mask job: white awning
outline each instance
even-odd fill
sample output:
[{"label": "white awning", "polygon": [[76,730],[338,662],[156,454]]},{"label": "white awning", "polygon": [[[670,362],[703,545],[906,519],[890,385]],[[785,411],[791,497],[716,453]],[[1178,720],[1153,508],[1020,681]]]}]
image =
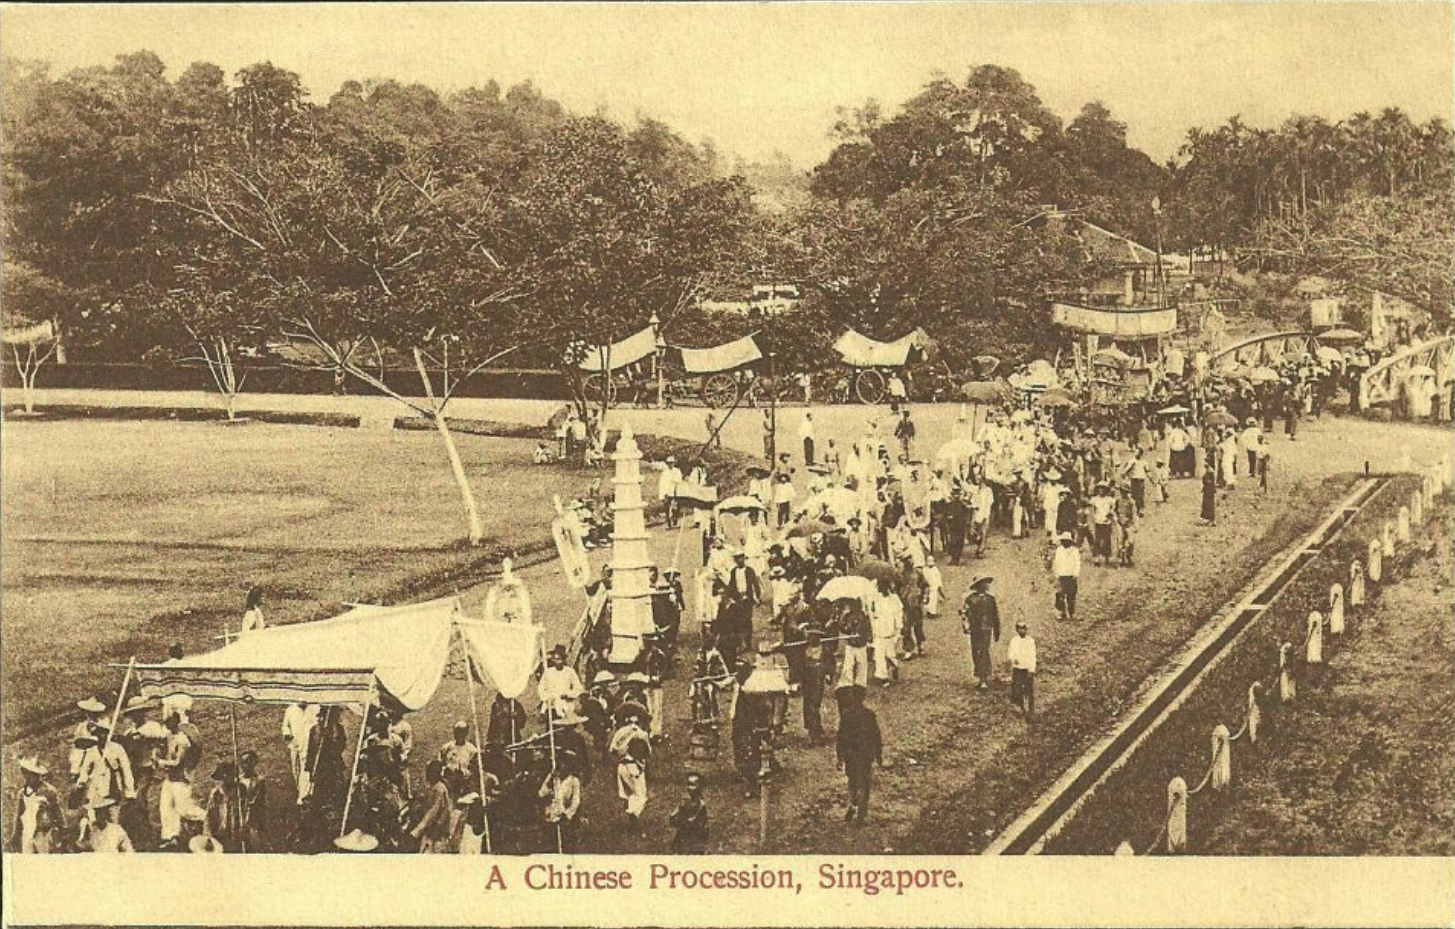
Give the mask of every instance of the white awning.
[{"label": "white awning", "polygon": [[709,374],[732,370],[760,360],[763,356],[753,337],[749,335],[728,343],[704,349],[680,349],[684,369],[689,374]]},{"label": "white awning", "polygon": [[1053,305],[1053,322],[1084,332],[1127,338],[1145,338],[1174,332],[1177,325],[1177,313],[1175,308],[1120,308],[1114,309],[1085,307],[1058,303]]},{"label": "white awning", "polygon": [[912,352],[917,349],[924,350],[931,342],[924,330],[918,328],[905,336],[892,342],[879,342],[851,329],[846,331],[835,343],[834,348],[841,356],[844,362],[855,367],[902,367],[907,364]]},{"label": "white awning", "polygon": [[656,351],[656,334],[650,326],[625,339],[607,346],[592,346],[587,349],[584,357],[579,364],[580,370],[590,372],[615,371],[636,363],[651,356]]}]

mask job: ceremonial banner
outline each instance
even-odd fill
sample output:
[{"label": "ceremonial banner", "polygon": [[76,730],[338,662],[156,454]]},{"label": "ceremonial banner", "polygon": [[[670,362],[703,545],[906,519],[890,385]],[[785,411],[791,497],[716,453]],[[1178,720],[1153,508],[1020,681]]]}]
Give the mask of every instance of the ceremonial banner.
[{"label": "ceremonial banner", "polygon": [[556,518],[551,525],[552,535],[565,576],[570,586],[576,589],[583,589],[590,582],[590,565],[584,546],[578,536],[570,532],[561,518]]},{"label": "ceremonial banner", "polygon": [[1101,309],[1058,303],[1053,305],[1053,322],[1080,331],[1127,338],[1138,337],[1148,337],[1171,333],[1177,329],[1177,312],[1175,308],[1131,308]]},{"label": "ceremonial banner", "polygon": [[518,699],[529,686],[533,673],[540,661],[540,627],[528,624],[465,620],[458,620],[457,625],[468,647],[470,655],[486,680],[502,695],[510,699]]}]

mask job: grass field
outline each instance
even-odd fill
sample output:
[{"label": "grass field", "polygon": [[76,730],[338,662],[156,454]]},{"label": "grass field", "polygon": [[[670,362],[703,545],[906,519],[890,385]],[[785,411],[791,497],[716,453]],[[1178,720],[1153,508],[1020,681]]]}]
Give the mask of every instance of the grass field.
[{"label": "grass field", "polygon": [[[3,521],[4,727],[22,730],[98,688],[117,686],[106,662],[161,658],[172,640],[193,652],[214,646],[224,621],[235,628],[248,583],[264,585],[269,622],[302,620],[351,600],[367,600],[411,578],[473,557],[465,545],[462,506],[436,435],[284,426],[149,422],[10,422],[3,429]],[[547,535],[551,493],[580,493],[582,474],[530,465],[531,441],[461,436],[460,449],[480,497],[489,536],[506,547],[541,540]],[[487,494],[489,484],[512,487],[515,500],[536,503],[503,510],[505,497]]]}]

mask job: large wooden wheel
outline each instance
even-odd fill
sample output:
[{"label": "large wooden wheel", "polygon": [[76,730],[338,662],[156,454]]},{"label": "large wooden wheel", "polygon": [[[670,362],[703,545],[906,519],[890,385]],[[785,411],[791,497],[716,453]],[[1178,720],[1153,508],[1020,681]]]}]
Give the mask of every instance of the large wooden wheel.
[{"label": "large wooden wheel", "polygon": [[864,404],[875,405],[884,402],[887,390],[887,382],[885,376],[879,370],[870,368],[859,371],[854,380],[854,393],[858,400]]},{"label": "large wooden wheel", "polygon": [[738,398],[739,386],[737,381],[731,374],[717,373],[708,377],[703,386],[702,397],[704,403],[710,408],[721,408],[730,407],[735,404]]},{"label": "large wooden wheel", "polygon": [[605,399],[609,405],[614,405],[618,386],[615,377],[598,373],[593,373],[586,377],[582,385],[583,394],[589,403],[598,404]]}]

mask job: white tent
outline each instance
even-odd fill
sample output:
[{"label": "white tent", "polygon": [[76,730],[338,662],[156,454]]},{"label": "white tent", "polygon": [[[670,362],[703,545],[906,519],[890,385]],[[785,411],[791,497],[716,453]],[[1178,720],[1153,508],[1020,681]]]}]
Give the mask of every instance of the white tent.
[{"label": "white tent", "polygon": [[[443,677],[456,631],[474,668],[503,695],[514,700],[524,692],[542,658],[541,627],[528,623],[505,623],[465,619],[458,597],[423,603],[393,607],[361,605],[328,620],[272,627],[240,635],[219,650],[157,664],[128,666],[128,681],[133,673],[141,694],[153,699],[183,694],[196,698],[266,704],[364,705],[366,714],[385,692],[410,711],[423,708],[435,694]],[[361,722],[339,835],[346,829],[367,726]],[[469,673],[471,713],[479,741],[479,716],[474,693],[474,675]],[[127,685],[124,681],[117,707],[126,701]]]},{"label": "white tent", "polygon": [[198,698],[284,705],[295,702],[329,705],[371,702],[371,694],[386,692],[408,710],[420,710],[434,695],[444,674],[454,630],[458,628],[476,665],[500,692],[513,699],[523,692],[539,657],[539,626],[466,620],[461,614],[458,597],[396,607],[358,606],[335,618],[314,622],[272,627],[243,635],[216,651],[154,665],[137,665],[135,670],[139,691],[152,698],[183,694]]}]

